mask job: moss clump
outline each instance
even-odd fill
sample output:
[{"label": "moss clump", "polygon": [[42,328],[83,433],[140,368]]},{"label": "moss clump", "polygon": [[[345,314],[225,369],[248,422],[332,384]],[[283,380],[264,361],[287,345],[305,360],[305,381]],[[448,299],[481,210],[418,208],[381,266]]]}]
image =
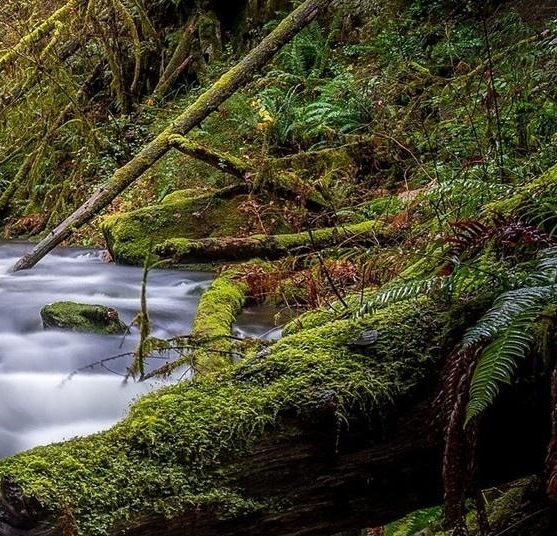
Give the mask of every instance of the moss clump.
[{"label": "moss clump", "polygon": [[339,314],[332,308],[328,308],[324,309],[320,309],[308,311],[287,323],[283,329],[283,336],[291,335],[305,329],[309,329],[320,326],[333,321],[339,317]]},{"label": "moss clump", "polygon": [[45,329],[63,329],[75,331],[105,334],[125,334],[128,328],[120,319],[116,310],[102,305],[76,303],[69,301],[57,302],[44,306],[40,313],[43,324]]},{"label": "moss clump", "polygon": [[376,291],[370,288],[363,291],[348,294],[342,298],[347,307],[338,300],[325,307],[308,311],[295,318],[286,324],[283,330],[283,335],[290,335],[296,333],[305,329],[309,329],[321,326],[329,322],[344,318],[356,312],[367,300],[372,298]]},{"label": "moss clump", "polygon": [[194,197],[187,197],[192,191],[186,191],[183,196],[177,192],[169,195],[162,203],[139,209],[128,213],[112,215],[104,219],[101,228],[110,251],[116,261],[128,264],[142,264],[145,258],[151,251],[153,245],[167,239],[176,237],[199,238],[214,235],[229,235],[238,232],[242,226],[247,224],[246,217],[238,208],[246,196],[237,196],[230,199],[219,197],[219,193],[207,193]]},{"label": "moss clump", "polygon": [[192,344],[196,347],[195,354],[196,368],[202,371],[219,369],[232,362],[232,356],[231,327],[245,302],[248,288],[246,284],[235,279],[234,271],[226,271],[218,276],[204,293],[201,298],[192,328],[191,337]]},{"label": "moss clump", "polygon": [[[407,303],[393,306],[367,318],[335,322],[279,340],[265,357],[254,357],[218,375],[208,375],[169,387],[141,399],[131,408],[130,416],[107,432],[57,445],[38,448],[0,462],[0,475],[10,475],[23,489],[26,495],[36,497],[46,509],[56,513],[63,511],[75,521],[77,535],[104,535],[114,526],[145,514],[157,512],[170,517],[189,509],[211,508],[223,513],[255,510],[264,506],[253,502],[248,491],[236,491],[232,482],[233,464],[269,433],[288,433],[295,415],[301,427],[307,418],[319,414],[325,393],[333,393],[338,402],[337,411],[339,419],[367,414],[371,420],[385,414],[400,398],[410,396],[439,359],[437,334],[441,332],[438,313],[428,304]],[[346,343],[364,329],[377,329],[379,336],[377,342],[363,353],[350,351]],[[289,425],[281,419],[287,414]]]}]

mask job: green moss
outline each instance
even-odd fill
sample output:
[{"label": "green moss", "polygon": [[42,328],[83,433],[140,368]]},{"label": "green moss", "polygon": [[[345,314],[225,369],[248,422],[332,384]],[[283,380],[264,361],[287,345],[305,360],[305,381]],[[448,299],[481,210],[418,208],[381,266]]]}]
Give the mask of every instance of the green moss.
[{"label": "green moss", "polygon": [[309,329],[320,326],[329,322],[333,321],[339,317],[339,313],[331,308],[321,309],[308,311],[286,324],[283,330],[283,336],[291,335],[305,329]]},{"label": "green moss", "polygon": [[69,301],[53,303],[45,306],[40,312],[44,327],[47,328],[66,329],[76,331],[106,334],[124,334],[127,330],[127,326],[119,319],[117,311],[111,308],[101,305],[97,305],[77,303]]},{"label": "green moss", "polygon": [[201,298],[192,328],[191,338],[193,343],[197,348],[195,352],[195,360],[196,366],[200,371],[217,370],[232,362],[231,349],[232,351],[231,331],[232,325],[244,305],[248,288],[246,284],[234,279],[234,272],[228,271],[218,276],[204,293]]},{"label": "green moss", "polygon": [[508,216],[515,216],[530,212],[530,216],[533,216],[532,212],[540,210],[545,204],[549,198],[553,199],[552,207],[554,211],[555,200],[557,196],[557,166],[553,166],[541,176],[525,184],[514,189],[511,196],[488,204],[484,207],[484,211],[489,217]]},{"label": "green moss", "polygon": [[214,235],[227,235],[236,233],[241,227],[247,223],[246,218],[238,208],[245,199],[243,195],[230,199],[218,198],[218,193],[210,193],[195,197],[186,197],[186,194],[175,192],[169,196],[160,204],[139,209],[128,213],[112,215],[104,219],[101,226],[107,245],[116,261],[128,264],[142,264],[145,258],[155,244],[169,238],[179,237],[198,238]]},{"label": "green moss", "polygon": [[182,203],[187,200],[198,198],[203,198],[207,196],[207,192],[203,190],[194,188],[189,188],[187,189],[179,190],[172,192],[168,194],[162,199],[161,204],[166,205],[173,205]]},{"label": "green moss", "polygon": [[[436,336],[440,331],[438,316],[429,305],[399,304],[365,319],[338,321],[285,338],[276,343],[265,357],[254,357],[216,376],[210,375],[172,386],[141,399],[132,407],[129,417],[107,432],[57,445],[38,448],[0,462],[0,475],[9,475],[22,486],[26,494],[38,498],[47,510],[63,512],[75,521],[77,535],[106,535],[109,527],[144,514],[159,512],[170,517],[184,510],[209,508],[222,513],[253,510],[266,506],[253,502],[247,489],[242,495],[230,486],[234,460],[248,451],[268,433],[289,433],[293,414],[301,417],[319,414],[324,394],[333,392],[337,400],[339,417],[367,414],[372,419],[384,414],[401,396],[407,397],[419,386],[425,374],[439,360]],[[362,330],[372,328],[379,331],[377,343],[363,353],[351,352],[346,343]],[[289,415],[288,426],[281,418]]]},{"label": "green moss", "polygon": [[274,239],[277,241],[278,247],[288,249],[298,246],[302,243],[313,244],[317,247],[323,247],[335,242],[337,238],[348,238],[351,236],[360,237],[384,233],[386,230],[384,225],[381,222],[374,220],[353,224],[349,224],[337,227],[317,229],[311,233],[306,232],[295,234],[274,235]]},{"label": "green moss", "polygon": [[329,322],[344,318],[356,312],[364,302],[371,298],[375,292],[372,288],[368,288],[363,293],[359,292],[347,294],[343,299],[348,308],[346,308],[340,301],[335,301],[328,306],[318,309],[308,311],[295,318],[286,324],[283,330],[283,335],[290,335],[305,329],[309,329],[321,326]]}]

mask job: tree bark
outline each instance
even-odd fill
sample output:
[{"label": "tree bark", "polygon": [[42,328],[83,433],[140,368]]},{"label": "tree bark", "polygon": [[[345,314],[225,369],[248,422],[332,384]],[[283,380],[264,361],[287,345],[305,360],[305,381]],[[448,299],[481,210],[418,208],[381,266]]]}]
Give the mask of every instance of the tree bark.
[{"label": "tree bark", "polygon": [[330,0],[307,0],[289,15],[256,47],[251,51],[235,66],[226,73],[179,116],[166,129],[147,145],[131,160],[116,171],[108,183],[100,188],[80,207],[57,227],[29,253],[16,262],[11,271],[31,268],[55,247],[71,235],[73,231],[91,219],[162,157],[171,147],[169,137],[176,134],[184,135],[198,125],[246,82],[273,57],[276,52],[289,41],[304,27],[317,17],[317,15],[330,5]]}]

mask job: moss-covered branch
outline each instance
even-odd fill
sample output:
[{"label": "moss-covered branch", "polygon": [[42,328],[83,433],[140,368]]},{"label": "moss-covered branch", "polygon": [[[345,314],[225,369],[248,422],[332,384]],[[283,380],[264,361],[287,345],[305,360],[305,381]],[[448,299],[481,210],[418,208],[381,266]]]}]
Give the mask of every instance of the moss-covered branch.
[{"label": "moss-covered branch", "polygon": [[244,180],[247,179],[252,171],[251,167],[241,159],[227,153],[222,153],[206,147],[192,140],[182,136],[177,135],[169,136],[169,141],[172,146],[183,153],[208,164],[224,172],[229,173],[236,177]]},{"label": "moss-covered branch", "polygon": [[184,135],[198,125],[246,82],[273,57],[276,52],[289,41],[304,27],[316,18],[318,14],[329,6],[330,0],[307,0],[291,13],[256,47],[206,91],[153,140],[149,143],[131,160],[116,171],[108,183],[100,188],[80,207],[57,227],[28,254],[23,257],[12,267],[12,272],[32,267],[50,251],[72,234],[73,230],[79,227],[91,219],[170,150],[169,137],[176,134]]},{"label": "moss-covered branch", "polygon": [[[216,151],[183,136],[174,135],[169,137],[170,145],[185,154],[206,163],[223,172],[228,173],[244,181],[256,176],[259,172],[247,161],[230,154]],[[254,190],[260,191],[266,188],[286,197],[291,198],[305,199],[305,203],[308,208],[322,209],[327,206],[326,200],[309,185],[298,179],[295,174],[289,174],[280,170],[281,160],[267,162],[267,168],[264,173],[265,177],[252,186]],[[278,162],[277,171],[273,169]]]},{"label": "moss-covered branch", "polygon": [[194,321],[189,339],[192,353],[166,364],[146,375],[145,379],[158,376],[165,376],[183,365],[191,366],[197,375],[224,369],[233,362],[232,327],[246,300],[248,288],[245,283],[236,278],[236,273],[232,270],[228,270],[219,275],[201,297]]},{"label": "moss-covered branch", "polygon": [[291,254],[298,254],[309,253],[326,247],[337,246],[351,247],[365,245],[375,245],[388,237],[388,228],[379,221],[368,221],[360,223],[328,228],[321,228],[313,231],[293,234],[271,235],[254,235],[243,238],[230,237],[208,238],[193,240],[182,238],[167,240],[156,247],[157,254],[164,258],[170,258],[176,263],[240,260],[244,260],[253,258],[276,259]]},{"label": "moss-covered branch", "polygon": [[199,305],[192,327],[191,341],[195,349],[194,365],[197,370],[203,372],[220,369],[228,364],[232,363],[232,326],[246,301],[248,286],[235,278],[235,273],[229,270],[220,274],[202,296]]},{"label": "moss-covered branch", "polygon": [[4,69],[14,62],[28,47],[36,43],[45,37],[50,33],[55,30],[60,21],[68,16],[76,8],[83,4],[83,0],[70,0],[28,34],[22,37],[20,41],[4,54],[0,58],[0,70]]},{"label": "moss-covered branch", "polygon": [[199,15],[195,13],[190,21],[186,25],[181,39],[174,51],[164,71],[153,92],[153,99],[162,99],[175,81],[189,64],[190,58],[189,54],[193,36],[198,24]]}]

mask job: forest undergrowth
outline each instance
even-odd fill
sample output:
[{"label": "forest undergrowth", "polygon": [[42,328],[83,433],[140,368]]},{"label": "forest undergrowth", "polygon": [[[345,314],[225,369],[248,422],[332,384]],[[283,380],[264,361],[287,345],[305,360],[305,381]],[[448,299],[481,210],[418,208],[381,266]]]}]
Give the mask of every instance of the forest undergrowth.
[{"label": "forest undergrowth", "polygon": [[[101,221],[151,206],[177,209],[171,196],[183,195],[200,235],[156,235],[155,251],[163,251],[164,239],[216,239],[216,248],[237,238],[304,235],[304,242],[268,246],[279,258],[217,263],[230,284],[242,285],[241,303],[265,303],[306,312],[286,326],[287,333],[341,319],[362,318],[398,302],[429,296],[449,307],[463,300],[484,299],[483,316],[456,339],[441,376],[437,404],[446,440],[444,458],[445,508],[416,512],[402,522],[376,531],[389,536],[407,536],[450,527],[453,535],[491,534],[483,499],[474,481],[475,454],[482,415],[528,359],[536,357],[535,368],[553,376],[553,408],[557,407],[555,344],[557,256],[557,7],[546,1],[535,14],[521,2],[465,2],[412,0],[393,2],[346,0],[301,31],[258,75],[190,133],[188,141],[162,159],[89,226],[74,233],[73,244],[102,246]],[[4,238],[35,238],[44,235],[105,182],[263,35],[275,27],[285,6],[278,1],[275,10],[238,4],[237,13],[207,1],[193,7],[182,1],[102,0],[7,3],[0,15],[0,215]],[[553,410],[553,436],[548,447],[546,488],[549,498],[557,500],[557,410]],[[205,207],[205,196],[241,186],[241,197],[234,197],[235,220],[224,194],[221,213]],[[373,232],[364,237],[342,234],[350,225],[374,221]],[[325,248],[316,246],[315,235],[324,228],[339,230]],[[228,227],[209,226],[225,214]]]}]

